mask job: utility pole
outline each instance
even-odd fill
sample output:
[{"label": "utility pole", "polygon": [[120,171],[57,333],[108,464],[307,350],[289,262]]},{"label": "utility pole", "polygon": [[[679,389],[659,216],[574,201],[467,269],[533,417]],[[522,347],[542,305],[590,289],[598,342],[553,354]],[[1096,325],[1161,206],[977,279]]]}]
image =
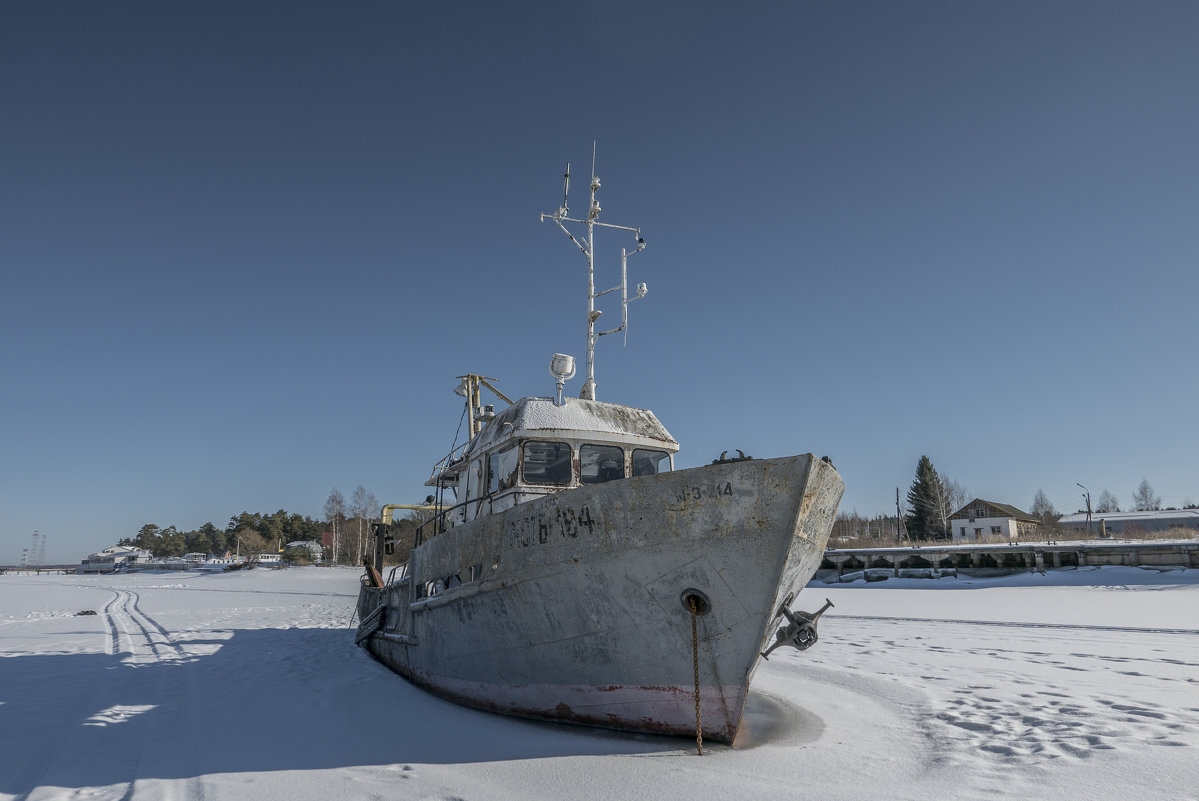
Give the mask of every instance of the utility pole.
[{"label": "utility pole", "polygon": [[896,501],[897,523],[897,540],[904,538],[903,527],[903,521],[900,504],[900,491],[898,487],[896,489]]},{"label": "utility pole", "polygon": [[1086,521],[1088,537],[1090,537],[1092,529],[1092,515],[1091,498],[1089,490],[1084,486],[1076,482],[1076,485],[1085,490],[1084,497],[1086,501]]}]

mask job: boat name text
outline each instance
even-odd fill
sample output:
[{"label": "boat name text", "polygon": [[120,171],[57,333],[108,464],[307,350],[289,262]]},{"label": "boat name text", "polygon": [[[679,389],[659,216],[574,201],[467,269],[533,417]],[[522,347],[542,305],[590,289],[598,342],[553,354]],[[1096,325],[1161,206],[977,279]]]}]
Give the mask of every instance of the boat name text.
[{"label": "boat name text", "polygon": [[726,482],[724,485],[716,484],[715,485],[686,487],[676,493],[676,502],[681,503],[688,501],[716,498],[724,496],[731,496],[735,494],[730,482]]},{"label": "boat name text", "polygon": [[591,533],[594,523],[588,506],[584,505],[577,510],[572,507],[557,508],[551,513],[540,513],[527,517],[510,521],[508,528],[508,540],[511,547],[516,548],[528,547],[535,544],[546,544],[553,535],[563,538],[577,538],[585,528],[587,533]]}]

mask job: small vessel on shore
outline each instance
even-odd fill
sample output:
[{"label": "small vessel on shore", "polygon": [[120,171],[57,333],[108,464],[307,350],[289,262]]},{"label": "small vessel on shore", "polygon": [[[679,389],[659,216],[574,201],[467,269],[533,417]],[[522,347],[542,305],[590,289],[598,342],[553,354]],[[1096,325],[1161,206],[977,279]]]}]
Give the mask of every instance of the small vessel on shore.
[{"label": "small vessel on shore", "polygon": [[[384,507],[373,563],[368,562],[358,602],[357,642],[400,675],[442,696],[481,709],[538,719],[733,741],[740,727],[748,689],[760,657],[783,644],[805,649],[815,642],[818,616],[789,609],[820,563],[844,486],[830,461],[808,454],[768,459],[722,457],[703,467],[674,470],[678,444],[651,411],[595,399],[594,350],[598,337],[627,330],[627,305],[647,294],[643,283],[631,299],[627,289],[627,258],[645,248],[640,229],[599,222],[598,178],[591,178],[591,201],[585,219],[570,218],[567,203],[570,174],[568,165],[562,206],[541,219],[554,221],[583,253],[588,263],[587,379],[578,399],[563,398],[564,383],[574,376],[573,358],[555,353],[549,369],[557,381],[557,396],[508,400],[483,375],[467,374],[456,391],[465,398],[468,440],[438,462],[426,484],[438,492],[434,516],[420,528],[408,560],[384,582],[380,574],[392,507]],[[597,293],[594,280],[594,228],[632,232],[637,248],[622,252],[621,284]],[[615,291],[621,293],[622,325],[597,333],[595,299]],[[499,411],[481,402],[484,388],[509,405]],[[566,225],[586,226],[585,234],[574,235]]]},{"label": "small vessel on shore", "polygon": [[133,545],[117,545],[89,555],[81,561],[78,572],[82,574],[93,573],[110,573],[129,570],[139,564],[143,564],[153,559],[151,551]]}]

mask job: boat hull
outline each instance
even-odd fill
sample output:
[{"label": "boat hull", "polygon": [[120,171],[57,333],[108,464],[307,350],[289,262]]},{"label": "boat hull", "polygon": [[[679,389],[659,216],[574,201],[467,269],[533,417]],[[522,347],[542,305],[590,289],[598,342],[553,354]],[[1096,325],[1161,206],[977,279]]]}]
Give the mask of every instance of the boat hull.
[{"label": "boat hull", "polygon": [[[413,682],[460,703],[512,715],[646,732],[691,735],[696,733],[696,664],[699,672],[700,716],[704,738],[733,742],[740,724],[748,687],[760,655],[783,619],[780,608],[790,605],[819,565],[844,485],[831,465],[809,454],[779,459],[738,461],[581,487],[552,495],[455,527],[413,549],[406,577],[381,588],[364,585],[359,601],[361,643],[377,658]],[[690,598],[697,602],[694,641]]]}]

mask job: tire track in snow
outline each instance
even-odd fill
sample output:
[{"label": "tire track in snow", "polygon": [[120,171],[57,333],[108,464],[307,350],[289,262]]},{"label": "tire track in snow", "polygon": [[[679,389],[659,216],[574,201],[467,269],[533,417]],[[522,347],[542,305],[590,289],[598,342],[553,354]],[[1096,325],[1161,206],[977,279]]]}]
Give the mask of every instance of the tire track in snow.
[{"label": "tire track in snow", "polygon": [[[24,758],[11,766],[12,774],[6,777],[12,781],[16,791],[11,801],[26,801],[31,798],[40,798],[48,794],[38,791],[56,764],[70,758],[73,737],[62,738],[53,736],[46,731],[36,729],[25,734],[26,740],[35,744],[34,750],[23,753]],[[72,681],[64,683],[56,673],[53,678],[59,679],[53,699],[39,697],[39,702],[54,710],[62,719],[83,721],[96,707],[97,687],[103,686],[107,674],[104,670],[88,674],[88,681]],[[111,595],[102,608],[100,616],[104,627],[102,652],[105,657],[114,657],[119,654],[120,634],[113,616],[115,608],[122,598],[119,592],[111,590]],[[11,769],[6,762],[5,769]],[[7,797],[0,791],[0,797]]]},{"label": "tire track in snow", "polygon": [[177,661],[183,659],[187,656],[182,647],[176,644],[168,631],[152,618],[140,609],[140,597],[136,592],[130,592],[126,607],[126,611],[131,621],[138,629],[158,661]]},{"label": "tire track in snow", "polygon": [[114,596],[106,604],[103,608],[102,612],[106,629],[106,642],[105,653],[112,655],[119,653],[119,637],[115,622],[112,616],[112,610],[114,606],[121,597],[120,592],[114,592]]},{"label": "tire track in snow", "polygon": [[[187,657],[181,646],[175,644],[169,632],[156,621],[141,610],[139,606],[140,597],[136,592],[118,589],[116,598],[105,607],[106,620],[113,635],[111,653],[115,655],[126,651],[132,660],[143,663],[151,663],[161,661],[177,661]],[[122,649],[116,633],[118,629],[124,636],[126,648]]]},{"label": "tire track in snow", "polygon": [[[139,607],[140,597],[136,591],[115,589],[113,596],[103,608],[105,630],[105,654],[113,659],[112,668],[95,673],[89,689],[94,702],[79,713],[86,716],[67,738],[57,743],[30,772],[31,780],[24,791],[14,797],[15,801],[28,801],[41,798],[49,786],[70,786],[89,800],[126,801],[134,796],[142,757],[156,727],[140,717],[161,707],[167,699],[167,682],[163,670],[186,660],[189,654],[172,639],[171,633]],[[95,776],[90,774],[88,765],[103,764],[106,777],[118,779],[102,786],[94,786]]]}]

